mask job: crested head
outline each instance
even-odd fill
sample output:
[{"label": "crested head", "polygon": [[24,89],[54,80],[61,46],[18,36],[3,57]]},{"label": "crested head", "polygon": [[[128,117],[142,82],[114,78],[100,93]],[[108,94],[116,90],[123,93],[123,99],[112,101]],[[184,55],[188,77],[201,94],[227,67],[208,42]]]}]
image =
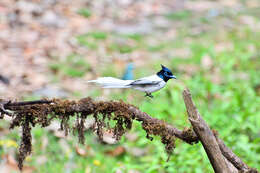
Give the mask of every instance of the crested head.
[{"label": "crested head", "polygon": [[170,79],[176,79],[176,76],[173,75],[171,71],[171,70],[166,67],[162,65],[161,64],[162,69],[156,74],[166,82]]}]

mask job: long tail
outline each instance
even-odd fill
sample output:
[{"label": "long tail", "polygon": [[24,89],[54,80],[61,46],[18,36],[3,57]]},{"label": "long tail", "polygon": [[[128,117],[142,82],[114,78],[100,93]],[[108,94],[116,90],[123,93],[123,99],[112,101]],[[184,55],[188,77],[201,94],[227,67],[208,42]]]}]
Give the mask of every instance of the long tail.
[{"label": "long tail", "polygon": [[129,84],[134,81],[132,80],[123,80],[111,77],[103,77],[99,78],[95,80],[88,81],[88,83],[94,83],[98,84],[104,88],[130,88],[131,86]]}]

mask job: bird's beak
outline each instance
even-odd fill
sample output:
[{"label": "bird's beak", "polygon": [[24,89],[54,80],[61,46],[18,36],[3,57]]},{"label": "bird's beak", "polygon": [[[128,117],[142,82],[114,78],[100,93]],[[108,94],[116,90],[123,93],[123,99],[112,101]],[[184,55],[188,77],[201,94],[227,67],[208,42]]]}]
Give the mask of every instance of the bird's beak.
[{"label": "bird's beak", "polygon": [[170,75],[170,78],[175,79],[177,79],[176,76],[172,75],[171,77]]}]

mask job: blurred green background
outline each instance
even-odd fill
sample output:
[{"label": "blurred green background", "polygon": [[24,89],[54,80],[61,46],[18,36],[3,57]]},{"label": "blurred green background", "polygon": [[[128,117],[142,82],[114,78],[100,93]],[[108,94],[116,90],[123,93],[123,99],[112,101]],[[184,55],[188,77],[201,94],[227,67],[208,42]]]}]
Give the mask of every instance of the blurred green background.
[{"label": "blurred green background", "polygon": [[[220,136],[231,149],[246,163],[251,167],[260,168],[260,31],[260,1],[256,0],[208,1],[140,1],[130,0],[109,2],[105,0],[95,1],[78,1],[64,1],[4,1],[0,3],[0,8],[3,12],[0,25],[2,29],[0,37],[3,41],[0,46],[2,63],[0,74],[6,77],[10,83],[0,82],[0,93],[3,98],[9,97],[30,100],[46,97],[57,97],[75,99],[90,96],[98,100],[123,100],[128,103],[135,105],[152,116],[174,125],[180,129],[190,126],[182,97],[182,92],[187,86],[191,91],[195,103],[199,111],[210,127],[218,131]],[[200,173],[213,171],[201,144],[191,146],[177,139],[176,148],[169,162],[163,145],[156,136],[152,142],[145,138],[146,135],[140,124],[135,122],[133,128],[120,141],[116,142],[111,138],[111,134],[107,133],[105,142],[114,144],[105,144],[97,139],[89,129],[86,133],[86,145],[78,144],[77,138],[72,135],[65,137],[63,133],[58,131],[59,125],[56,121],[48,129],[33,128],[33,153],[25,161],[25,172],[77,172],[94,173],[98,172],[133,173],[164,173],[171,172],[182,173],[193,172]],[[101,76],[122,77],[128,63],[134,63],[133,77],[137,78],[152,74],[160,70],[160,63],[172,69],[178,80],[170,80],[165,88],[153,94],[155,99],[145,98],[143,93],[131,90],[106,90],[93,86],[86,85],[85,81]],[[8,131],[9,120],[0,120],[0,157],[1,171],[18,172],[15,159],[20,139],[19,129]],[[92,119],[87,122],[91,125]]]}]

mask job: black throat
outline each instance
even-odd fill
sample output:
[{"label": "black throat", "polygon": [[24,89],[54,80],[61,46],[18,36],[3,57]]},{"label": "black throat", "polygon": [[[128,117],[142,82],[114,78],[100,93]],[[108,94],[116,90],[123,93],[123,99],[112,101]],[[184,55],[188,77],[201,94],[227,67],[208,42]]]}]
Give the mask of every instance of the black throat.
[{"label": "black throat", "polygon": [[170,79],[172,79],[164,75],[164,72],[166,72],[162,70],[158,72],[157,75],[158,76],[166,82]]}]

